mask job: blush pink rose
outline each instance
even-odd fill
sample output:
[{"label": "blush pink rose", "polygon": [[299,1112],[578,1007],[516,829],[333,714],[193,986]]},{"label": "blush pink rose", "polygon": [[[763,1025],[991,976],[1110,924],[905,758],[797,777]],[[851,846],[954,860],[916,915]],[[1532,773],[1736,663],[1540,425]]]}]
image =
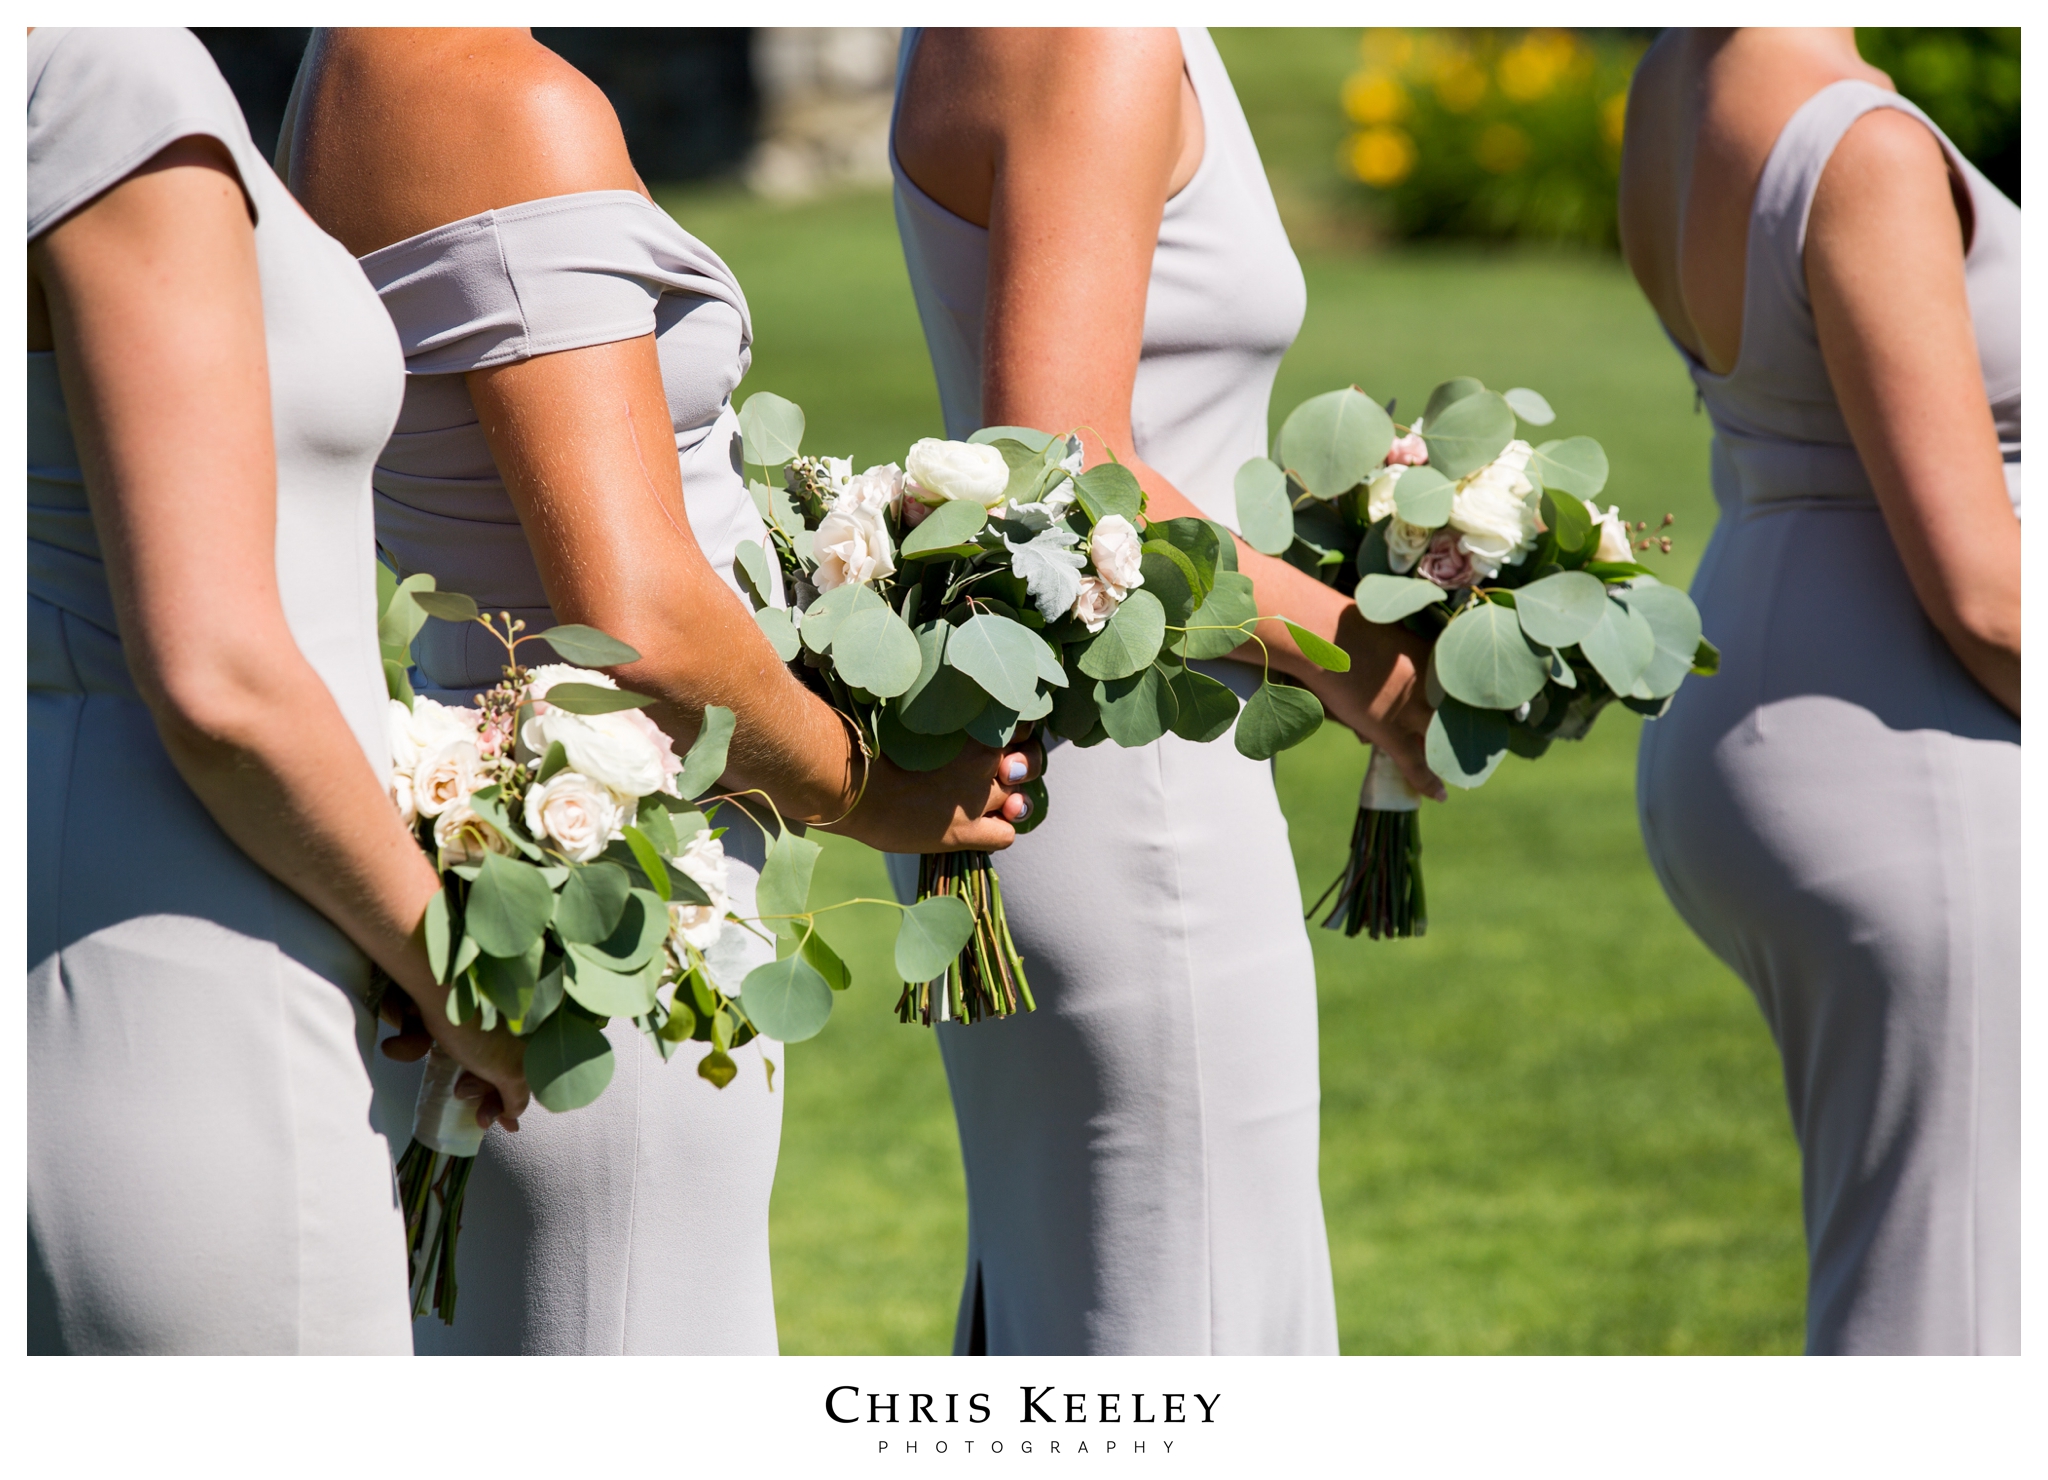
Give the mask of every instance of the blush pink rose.
[{"label": "blush pink rose", "polygon": [[1437,531],[1416,566],[1416,574],[1446,589],[1459,589],[1473,585],[1477,576],[1471,558],[1460,546],[1460,539],[1456,531],[1446,528]]},{"label": "blush pink rose", "polygon": [[906,534],[920,524],[931,513],[931,508],[920,500],[906,497],[902,500],[901,517],[902,528]]},{"label": "blush pink rose", "polygon": [[1425,465],[1428,461],[1427,445],[1421,435],[1412,432],[1394,441],[1383,462],[1388,466],[1402,465],[1407,466]]}]

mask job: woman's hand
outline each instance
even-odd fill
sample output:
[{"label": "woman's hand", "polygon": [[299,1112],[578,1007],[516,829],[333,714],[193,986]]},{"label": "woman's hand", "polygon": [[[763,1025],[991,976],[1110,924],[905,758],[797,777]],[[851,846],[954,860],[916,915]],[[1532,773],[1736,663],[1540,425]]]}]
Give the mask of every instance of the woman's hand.
[{"label": "woman's hand", "polygon": [[1014,824],[1028,817],[1031,801],[1016,790],[1043,774],[1044,752],[1038,740],[1020,737],[1001,753],[970,739],[952,761],[932,772],[910,772],[881,757],[871,762],[865,788],[850,814],[824,829],[852,837],[882,851],[899,853],[992,852],[1006,848],[1016,839]]},{"label": "woman's hand", "polygon": [[524,1042],[501,1027],[485,1033],[472,1022],[459,1029],[440,1017],[440,1032],[430,1031],[423,1011],[410,993],[392,982],[379,1005],[379,1017],[396,1031],[379,1045],[383,1055],[399,1062],[418,1062],[435,1044],[465,1067],[454,1092],[457,1098],[477,1102],[477,1124],[486,1129],[495,1122],[514,1132],[531,1095],[523,1074]]},{"label": "woman's hand", "polygon": [[1333,641],[1351,657],[1352,667],[1343,674],[1311,669],[1298,675],[1333,719],[1351,729],[1360,740],[1386,752],[1395,761],[1412,790],[1442,802],[1446,795],[1442,782],[1430,771],[1425,752],[1426,733],[1434,712],[1427,699],[1425,678],[1430,646],[1407,628],[1369,624],[1349,601],[1339,617]]}]

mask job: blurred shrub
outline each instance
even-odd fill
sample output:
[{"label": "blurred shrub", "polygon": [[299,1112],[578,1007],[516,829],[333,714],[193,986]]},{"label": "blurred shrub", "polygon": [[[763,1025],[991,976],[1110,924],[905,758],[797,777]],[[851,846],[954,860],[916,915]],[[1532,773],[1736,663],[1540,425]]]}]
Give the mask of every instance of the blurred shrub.
[{"label": "blurred shrub", "polygon": [[1341,102],[1354,128],[1340,150],[1339,166],[1363,187],[1368,205],[1389,235],[1561,240],[1612,248],[1616,241],[1615,198],[1627,86],[1647,39],[1638,35],[1547,30],[1481,30],[1366,30],[1360,40],[1361,65],[1344,83]]},{"label": "blurred shrub", "polygon": [[2021,57],[2019,27],[2007,28],[1857,28],[1857,45],[1864,59],[1889,74],[1901,93],[1919,105],[1981,171],[2016,203],[2020,198]]}]

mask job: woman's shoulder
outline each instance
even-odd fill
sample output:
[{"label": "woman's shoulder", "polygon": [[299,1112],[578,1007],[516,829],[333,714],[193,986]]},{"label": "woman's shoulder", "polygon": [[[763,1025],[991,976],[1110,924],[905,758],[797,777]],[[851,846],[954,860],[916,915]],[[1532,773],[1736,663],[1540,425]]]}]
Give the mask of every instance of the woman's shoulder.
[{"label": "woman's shoulder", "polygon": [[241,110],[207,51],[191,32],[180,28],[37,28],[28,37],[27,114],[28,238],[34,237],[133,171],[178,138],[202,134],[218,139],[243,171],[255,158]]}]

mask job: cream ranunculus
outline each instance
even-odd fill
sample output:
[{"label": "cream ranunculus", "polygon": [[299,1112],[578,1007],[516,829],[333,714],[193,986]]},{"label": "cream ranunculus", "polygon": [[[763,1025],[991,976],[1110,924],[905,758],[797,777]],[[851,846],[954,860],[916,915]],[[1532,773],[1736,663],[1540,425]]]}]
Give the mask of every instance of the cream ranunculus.
[{"label": "cream ranunculus", "polygon": [[894,573],[894,552],[886,522],[886,504],[851,503],[844,496],[824,517],[813,537],[816,585],[822,593],[848,584],[865,585]]},{"label": "cream ranunculus", "polygon": [[906,493],[929,506],[955,500],[971,501],[991,510],[1002,502],[1011,472],[1000,450],[988,445],[924,438],[914,444],[905,458]]},{"label": "cream ranunculus", "polygon": [[[534,759],[544,758],[551,742],[561,740],[570,766],[623,796],[636,799],[659,791],[674,795],[674,779],[683,767],[669,736],[640,709],[622,711],[583,717],[543,706],[543,711],[528,721],[519,738]],[[529,693],[541,701],[556,682],[576,682],[617,689],[616,682],[603,673],[562,664],[537,667],[530,674]]]},{"label": "cream ranunculus", "polygon": [[1474,570],[1480,580],[1491,578],[1505,564],[1517,564],[1533,545],[1538,532],[1535,488],[1523,472],[1533,451],[1528,443],[1516,439],[1491,463],[1457,482],[1449,524],[1461,534],[1461,549],[1471,556]]},{"label": "cream ranunculus", "polygon": [[1375,470],[1368,484],[1368,522],[1374,522],[1393,515],[1397,512],[1395,497],[1399,480],[1406,470],[1406,465],[1394,464]]},{"label": "cream ranunculus", "polygon": [[626,818],[623,809],[608,788],[575,771],[566,769],[528,791],[524,806],[524,820],[529,833],[536,839],[552,841],[570,862],[586,863],[601,855]]},{"label": "cream ranunculus", "polygon": [[1117,589],[1119,599],[1133,589],[1143,584],[1142,570],[1142,541],[1134,525],[1126,517],[1111,514],[1096,523],[1091,534],[1089,555],[1097,576]]},{"label": "cream ranunculus", "polygon": [[1090,633],[1099,632],[1114,613],[1124,596],[1115,586],[1097,577],[1084,576],[1071,613],[1084,624]]},{"label": "cream ranunculus", "polygon": [[1592,500],[1583,500],[1600,537],[1593,559],[1609,562],[1628,562],[1634,560],[1635,552],[1626,523],[1621,517],[1618,506],[1609,506],[1604,515]]},{"label": "cream ranunculus", "polygon": [[899,510],[903,494],[904,480],[902,471],[894,464],[871,466],[865,472],[847,479],[834,498],[832,508],[836,510],[879,509],[893,514]]},{"label": "cream ranunculus", "polygon": [[515,851],[511,842],[492,824],[477,816],[465,798],[454,803],[440,813],[433,829],[434,840],[441,853],[440,867],[444,868],[480,862],[486,852],[509,856]]},{"label": "cream ranunculus", "polygon": [[709,898],[709,904],[671,900],[669,907],[672,937],[705,952],[718,938],[731,904],[728,868],[721,841],[706,831],[693,836],[682,855],[671,860],[674,867],[697,884]]},{"label": "cream ranunculus", "polygon": [[473,739],[455,739],[423,755],[412,771],[413,806],[420,816],[437,817],[485,784],[481,754]]},{"label": "cream ranunculus", "polygon": [[1436,531],[1406,522],[1396,516],[1390,522],[1387,532],[1387,544],[1390,568],[1396,573],[1405,574],[1412,570],[1426,551]]}]

